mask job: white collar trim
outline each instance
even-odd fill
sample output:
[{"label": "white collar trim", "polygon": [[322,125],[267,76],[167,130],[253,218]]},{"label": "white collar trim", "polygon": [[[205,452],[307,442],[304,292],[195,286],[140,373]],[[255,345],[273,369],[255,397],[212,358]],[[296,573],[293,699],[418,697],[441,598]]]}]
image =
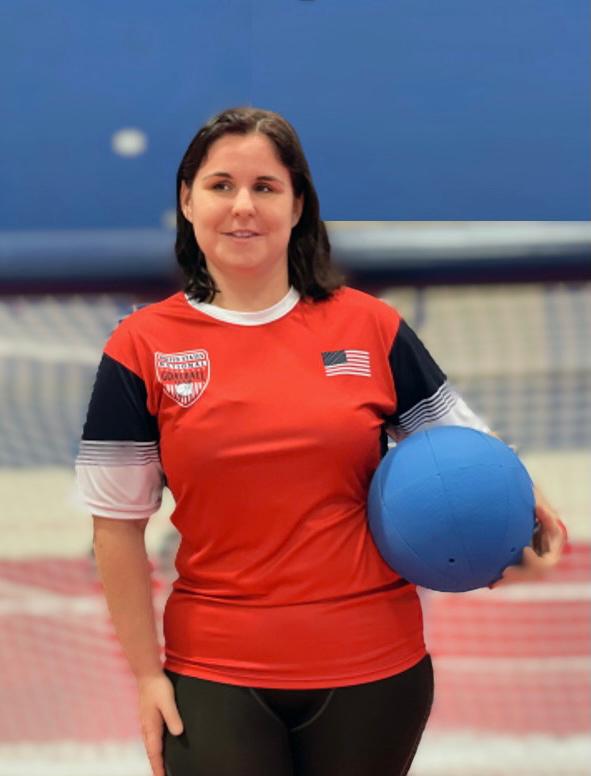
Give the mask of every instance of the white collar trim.
[{"label": "white collar trim", "polygon": [[206,315],[222,321],[245,326],[254,326],[269,323],[283,317],[293,309],[300,300],[300,296],[295,288],[290,287],[289,291],[279,302],[268,308],[252,312],[229,310],[210,303],[202,303],[191,299],[185,294],[186,300],[193,308]]}]

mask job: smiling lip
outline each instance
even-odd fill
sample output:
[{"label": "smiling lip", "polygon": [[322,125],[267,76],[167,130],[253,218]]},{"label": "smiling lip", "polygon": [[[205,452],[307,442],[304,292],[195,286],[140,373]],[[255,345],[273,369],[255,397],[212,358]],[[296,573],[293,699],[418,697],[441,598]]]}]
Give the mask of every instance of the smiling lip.
[{"label": "smiling lip", "polygon": [[249,230],[235,230],[235,231],[224,233],[227,236],[233,237],[235,239],[249,239],[253,237],[259,236],[259,233],[253,232]]}]

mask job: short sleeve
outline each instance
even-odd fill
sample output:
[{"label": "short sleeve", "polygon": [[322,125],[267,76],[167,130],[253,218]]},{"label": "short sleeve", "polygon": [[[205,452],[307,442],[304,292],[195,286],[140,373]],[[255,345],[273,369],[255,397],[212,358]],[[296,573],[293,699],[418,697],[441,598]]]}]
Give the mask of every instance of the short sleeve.
[{"label": "short sleeve", "polygon": [[473,412],[462,398],[450,385],[446,375],[436,362],[418,336],[405,321],[401,319],[389,356],[389,361],[397,398],[396,412],[388,419],[387,431],[394,439],[399,440],[416,431],[435,426],[448,425],[460,425],[475,428],[486,432],[490,431],[486,423]]},{"label": "short sleeve", "polygon": [[[142,377],[127,364],[105,352],[100,362],[91,396],[76,463],[76,475],[81,494],[91,513],[100,516],[127,519],[144,519],[156,512],[161,503],[164,480],[159,453],[159,434],[157,420],[148,410],[146,386]],[[116,352],[122,352],[128,335],[116,331],[119,346]]]}]

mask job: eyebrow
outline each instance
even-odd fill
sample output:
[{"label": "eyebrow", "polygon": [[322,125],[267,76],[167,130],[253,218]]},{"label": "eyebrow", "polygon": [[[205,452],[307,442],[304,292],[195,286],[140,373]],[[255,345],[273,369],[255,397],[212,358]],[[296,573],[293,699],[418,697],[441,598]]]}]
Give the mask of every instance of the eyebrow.
[{"label": "eyebrow", "polygon": [[[217,171],[204,176],[203,180],[213,177],[217,177],[232,178],[231,174],[227,172],[221,171]],[[281,179],[275,176],[269,175],[261,175],[256,178],[257,181],[273,181],[283,183]]]}]

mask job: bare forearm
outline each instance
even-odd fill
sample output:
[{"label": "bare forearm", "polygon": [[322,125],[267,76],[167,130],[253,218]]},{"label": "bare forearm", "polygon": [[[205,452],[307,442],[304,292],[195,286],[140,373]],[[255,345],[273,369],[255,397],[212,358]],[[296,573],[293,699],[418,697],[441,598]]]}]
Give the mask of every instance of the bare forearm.
[{"label": "bare forearm", "polygon": [[94,517],[94,551],[107,602],[117,635],[132,670],[138,681],[161,672],[161,666],[151,590],[150,575],[144,540],[145,522],[116,520],[108,518]]}]

